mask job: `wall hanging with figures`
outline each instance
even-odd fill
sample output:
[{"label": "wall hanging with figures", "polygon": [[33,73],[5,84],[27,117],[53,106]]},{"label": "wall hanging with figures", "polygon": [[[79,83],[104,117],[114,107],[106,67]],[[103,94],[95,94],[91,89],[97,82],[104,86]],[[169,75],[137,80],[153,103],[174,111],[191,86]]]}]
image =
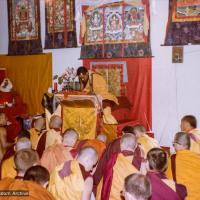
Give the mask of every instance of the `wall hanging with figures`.
[{"label": "wall hanging with figures", "polygon": [[199,44],[200,44],[200,0],[169,0],[169,17],[167,27],[166,35],[164,45],[170,46],[177,45]]},{"label": "wall hanging with figures", "polygon": [[76,36],[75,15],[75,1],[73,0],[45,0],[45,7],[46,25],[45,46],[46,49],[63,48],[67,48],[76,47],[77,45]]},{"label": "wall hanging with figures", "polygon": [[82,6],[83,14],[81,25],[81,37],[82,41],[81,56],[82,59],[87,58],[107,58],[130,57],[142,57],[151,56],[151,51],[149,39],[150,20],[149,15],[149,0],[141,0],[137,1],[125,1],[116,3],[112,3],[101,5],[96,7],[90,6]]},{"label": "wall hanging with figures", "polygon": [[9,43],[8,54],[11,55],[20,55],[35,54],[42,53],[42,49],[40,33],[40,1],[38,0],[9,0],[7,1],[8,7],[8,13],[9,35]]}]

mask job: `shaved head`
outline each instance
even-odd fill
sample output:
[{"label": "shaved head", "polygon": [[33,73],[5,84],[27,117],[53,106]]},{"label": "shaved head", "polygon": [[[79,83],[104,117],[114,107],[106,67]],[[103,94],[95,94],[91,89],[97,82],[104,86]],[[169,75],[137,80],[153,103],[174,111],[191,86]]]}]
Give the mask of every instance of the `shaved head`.
[{"label": "shaved head", "polygon": [[34,127],[38,130],[40,130],[44,128],[45,126],[45,119],[42,117],[38,117],[40,118],[35,119],[34,123]]},{"label": "shaved head", "polygon": [[73,129],[68,129],[64,132],[63,139],[63,143],[62,141],[63,145],[70,147],[73,147],[76,143],[78,139],[78,133]]},{"label": "shaved head", "polygon": [[85,147],[81,149],[77,157],[77,161],[84,166],[84,167],[86,171],[90,171],[92,170],[94,165],[97,163],[98,159],[98,155],[96,150],[92,147]]},{"label": "shaved head", "polygon": [[18,139],[15,145],[15,151],[17,152],[23,149],[31,149],[31,142],[27,137],[23,137],[19,139]]},{"label": "shaved head", "polygon": [[62,120],[60,116],[56,115],[53,115],[50,120],[49,127],[52,128],[61,128],[62,124]]},{"label": "shaved head", "polygon": [[15,155],[14,160],[17,172],[19,173],[19,172],[23,174],[27,171],[26,170],[34,165],[39,161],[39,157],[36,151],[29,149],[25,149],[18,151]]},{"label": "shaved head", "polygon": [[107,142],[107,136],[103,134],[99,134],[96,139],[105,143]]},{"label": "shaved head", "polygon": [[137,140],[135,135],[128,133],[125,134],[121,137],[120,144],[121,151],[127,150],[130,151],[134,151],[137,145]]},{"label": "shaved head", "polygon": [[183,149],[190,149],[190,145],[191,145],[190,141],[190,137],[189,134],[188,134],[184,132],[180,132],[176,133],[176,134],[174,138],[174,146],[176,150],[180,150],[180,148]]},{"label": "shaved head", "polygon": [[125,199],[128,200],[148,200],[151,195],[151,183],[149,179],[145,176],[141,174],[132,174],[125,178],[124,190],[125,188]]}]

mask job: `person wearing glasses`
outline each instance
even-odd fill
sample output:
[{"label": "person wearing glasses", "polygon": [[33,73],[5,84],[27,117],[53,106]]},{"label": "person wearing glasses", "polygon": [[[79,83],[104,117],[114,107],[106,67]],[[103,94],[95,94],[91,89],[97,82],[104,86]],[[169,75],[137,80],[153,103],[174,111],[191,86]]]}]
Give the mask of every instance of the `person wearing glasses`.
[{"label": "person wearing glasses", "polygon": [[187,200],[190,199],[188,200],[200,199],[200,195],[199,191],[200,187],[200,172],[199,174],[200,166],[200,155],[190,150],[190,146],[191,142],[189,134],[188,134],[184,132],[179,132],[177,133],[176,133],[174,138],[173,145],[175,149],[176,153],[171,156],[171,162],[169,162],[169,165],[166,173],[168,177],[169,178],[173,178],[173,180],[177,182],[186,186],[187,190]]},{"label": "person wearing glasses", "polygon": [[190,137],[190,150],[196,153],[200,154],[200,130],[197,129],[197,121],[195,117],[196,116],[190,115],[185,115],[181,120],[181,126],[180,124],[181,130],[182,131],[188,133],[188,134]]}]

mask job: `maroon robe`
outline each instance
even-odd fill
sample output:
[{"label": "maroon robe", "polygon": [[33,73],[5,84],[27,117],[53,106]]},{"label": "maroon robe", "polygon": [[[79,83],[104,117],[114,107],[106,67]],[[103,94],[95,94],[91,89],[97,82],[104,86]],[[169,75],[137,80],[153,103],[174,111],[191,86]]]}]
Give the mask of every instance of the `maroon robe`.
[{"label": "maroon robe", "polygon": [[136,152],[125,151],[117,153],[113,153],[110,158],[106,166],[105,167],[103,177],[103,183],[101,195],[101,199],[105,200],[109,200],[112,183],[113,175],[113,168],[115,164],[119,153],[121,153],[125,156],[133,156],[132,165],[138,169],[139,169],[142,161],[141,157],[138,157],[138,151],[136,148]]},{"label": "maroon robe", "polygon": [[152,188],[152,195],[150,199],[153,200],[184,200],[187,195],[187,192],[186,187],[180,184],[176,184],[176,192],[170,188],[167,184],[166,184],[160,179],[167,179],[164,173],[154,172],[148,172],[146,176],[150,179],[151,184]]},{"label": "maroon robe", "polygon": [[45,149],[46,139],[47,132],[46,132],[42,134],[38,142],[37,149],[36,150],[39,156],[39,158],[41,158],[43,153]]},{"label": "maroon robe", "polygon": [[[96,193],[97,187],[100,182],[102,177],[103,177],[104,172],[108,162],[113,154],[117,154],[121,152],[120,145],[120,139],[122,138],[117,138],[108,145],[101,158],[97,166],[97,168],[93,177],[94,177],[94,187],[93,191],[95,195]],[[140,169],[141,161],[144,159],[141,156],[141,152],[139,147],[137,147],[134,153],[134,157],[137,159],[134,159],[134,166],[138,169]]]}]

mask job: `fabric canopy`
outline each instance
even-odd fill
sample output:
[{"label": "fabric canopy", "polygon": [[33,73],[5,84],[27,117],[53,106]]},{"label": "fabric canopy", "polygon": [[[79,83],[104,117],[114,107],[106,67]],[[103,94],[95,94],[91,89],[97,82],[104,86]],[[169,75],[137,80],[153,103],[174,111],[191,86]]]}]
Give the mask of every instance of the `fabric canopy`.
[{"label": "fabric canopy", "polygon": [[0,66],[7,69],[7,75],[11,80],[13,84],[15,90],[21,96],[23,101],[27,104],[29,114],[32,115],[43,112],[41,104],[41,100],[43,95],[52,84],[52,54],[40,54],[42,55],[19,56],[3,56],[5,55],[0,56]]}]

